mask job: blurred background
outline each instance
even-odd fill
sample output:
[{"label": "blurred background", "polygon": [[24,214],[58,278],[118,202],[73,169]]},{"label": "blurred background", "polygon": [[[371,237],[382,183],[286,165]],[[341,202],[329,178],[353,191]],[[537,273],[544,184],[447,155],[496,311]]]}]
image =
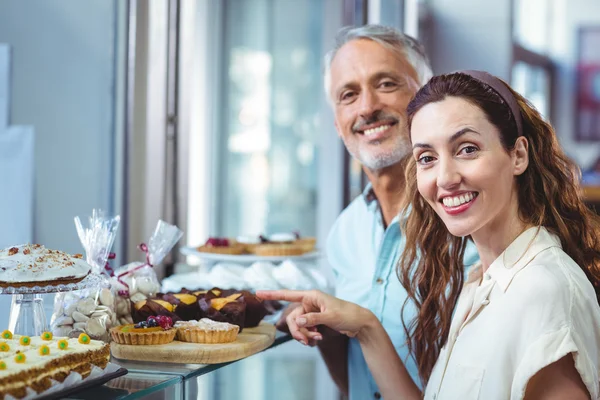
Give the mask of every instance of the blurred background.
[{"label": "blurred background", "polygon": [[[393,26],[422,40],[437,74],[466,68],[487,70],[511,83],[554,125],[565,150],[584,171],[585,196],[592,207],[600,198],[600,4],[597,0],[154,0],[0,0],[0,182],[0,248],[23,242],[33,242],[74,253],[81,251],[72,217],[89,215],[94,207],[123,218],[115,245],[117,265],[142,258],[135,246],[149,237],[159,218],[175,224],[186,232],[181,245],[199,246],[207,237],[294,231],[317,238],[322,245],[336,216],[363,188],[365,181],[358,164],[348,156],[334,129],[332,114],[323,92],[322,60],[340,26],[378,23]],[[282,398],[277,385],[295,390],[284,398],[299,399],[333,398],[337,393],[315,351],[290,345],[249,364],[239,364],[236,375],[269,399]],[[232,398],[247,392],[247,387],[229,386],[217,374],[204,383],[214,398]],[[161,277],[173,274],[184,260],[175,251],[164,265],[156,267]],[[0,296],[0,327],[7,325],[9,296]]]}]

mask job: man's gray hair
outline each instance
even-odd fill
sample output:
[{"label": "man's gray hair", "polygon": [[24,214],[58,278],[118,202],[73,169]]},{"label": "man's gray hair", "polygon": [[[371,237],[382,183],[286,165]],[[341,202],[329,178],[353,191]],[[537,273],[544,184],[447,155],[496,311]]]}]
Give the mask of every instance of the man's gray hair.
[{"label": "man's gray hair", "polygon": [[324,78],[325,91],[331,101],[331,66],[332,62],[340,48],[350,41],[360,39],[372,40],[393,51],[402,54],[416,71],[419,81],[420,86],[424,85],[432,76],[432,70],[424,48],[420,42],[408,35],[402,33],[394,28],[380,25],[365,25],[357,27],[351,26],[342,28],[335,37],[335,47],[325,55]]}]

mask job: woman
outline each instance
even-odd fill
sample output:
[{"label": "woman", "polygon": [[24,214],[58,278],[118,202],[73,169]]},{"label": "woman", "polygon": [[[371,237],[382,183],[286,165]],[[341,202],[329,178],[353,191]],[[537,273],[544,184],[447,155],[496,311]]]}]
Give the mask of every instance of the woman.
[{"label": "woman", "polygon": [[[407,328],[409,345],[426,388],[425,399],[576,399],[599,398],[598,373],[600,354],[600,312],[597,295],[600,272],[600,244],[598,240],[598,219],[583,205],[578,185],[577,167],[563,154],[552,128],[526,100],[497,78],[478,70],[433,77],[417,94],[408,107],[413,158],[407,170],[408,219],[404,228],[408,243],[399,267],[399,277],[419,311],[417,319]],[[408,375],[380,323],[370,311],[319,292],[279,292],[258,292],[259,297],[300,302],[303,306],[293,312],[291,330],[295,339],[306,342],[322,339],[315,326],[322,325],[358,338],[368,364],[385,398],[419,398],[423,396]],[[461,262],[466,240],[474,240],[482,261],[471,268],[465,280]]]}]

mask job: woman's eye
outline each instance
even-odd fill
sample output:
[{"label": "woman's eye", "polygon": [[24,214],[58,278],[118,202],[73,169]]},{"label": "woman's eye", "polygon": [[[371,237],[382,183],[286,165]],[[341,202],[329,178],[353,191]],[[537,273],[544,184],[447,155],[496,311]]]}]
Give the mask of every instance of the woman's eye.
[{"label": "woman's eye", "polygon": [[478,149],[476,146],[470,145],[462,148],[459,153],[467,154],[471,154],[476,152]]},{"label": "woman's eye", "polygon": [[418,158],[417,162],[421,165],[426,165],[434,161],[434,157],[430,156],[422,156]]}]

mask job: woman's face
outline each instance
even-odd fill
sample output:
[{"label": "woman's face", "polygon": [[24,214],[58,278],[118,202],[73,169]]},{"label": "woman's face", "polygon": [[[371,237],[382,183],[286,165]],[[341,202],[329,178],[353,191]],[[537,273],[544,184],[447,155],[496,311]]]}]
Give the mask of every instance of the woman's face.
[{"label": "woman's face", "polygon": [[446,97],[443,101],[427,104],[414,115],[411,130],[411,137],[414,158],[417,164],[417,179],[418,189],[421,195],[442,219],[451,234],[458,236],[472,235],[483,228],[492,228],[497,224],[512,220],[517,212],[517,202],[515,176],[521,174],[527,167],[527,152],[526,143],[524,152],[516,150],[508,152],[502,146],[498,129],[488,121],[483,111],[471,103],[459,97]]}]

